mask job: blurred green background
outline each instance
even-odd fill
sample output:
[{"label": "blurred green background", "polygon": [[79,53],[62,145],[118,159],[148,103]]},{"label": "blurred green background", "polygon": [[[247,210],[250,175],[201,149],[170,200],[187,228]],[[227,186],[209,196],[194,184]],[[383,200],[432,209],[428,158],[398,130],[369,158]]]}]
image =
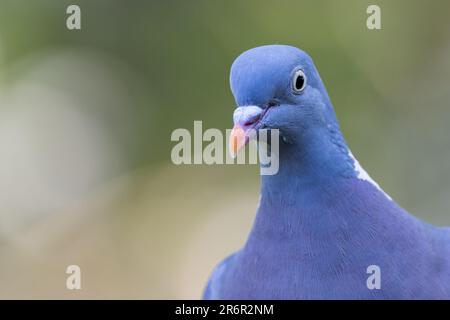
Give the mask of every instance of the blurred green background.
[{"label": "blurred green background", "polygon": [[[170,160],[170,133],[177,128],[193,128],[193,120],[203,120],[203,128],[230,129],[234,103],[228,84],[229,69],[234,58],[246,49],[265,44],[290,44],[306,50],[313,57],[331,96],[345,136],[353,152],[372,177],[403,207],[426,221],[440,225],[450,225],[450,1],[440,1],[263,1],[251,0],[125,1],[0,0],[0,298],[199,298],[211,270],[222,258],[242,245],[251,226],[258,199],[258,170],[256,166],[174,166]],[[82,30],[70,32],[66,27],[66,8],[70,3],[81,6]],[[382,30],[369,31],[366,27],[366,8],[370,3],[381,6]],[[82,290],[66,290],[66,266],[78,264],[82,271]]]}]

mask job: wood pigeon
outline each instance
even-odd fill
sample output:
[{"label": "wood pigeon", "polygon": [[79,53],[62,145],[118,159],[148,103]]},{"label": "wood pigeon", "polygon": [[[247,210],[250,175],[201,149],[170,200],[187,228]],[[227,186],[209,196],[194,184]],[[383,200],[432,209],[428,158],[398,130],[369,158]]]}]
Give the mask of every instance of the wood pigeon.
[{"label": "wood pigeon", "polygon": [[[204,292],[204,299],[450,299],[450,228],[435,227],[417,219],[399,206],[369,177],[349,150],[341,132],[328,94],[310,56],[298,48],[282,45],[267,45],[246,51],[235,60],[231,68],[230,84],[237,105],[231,137],[242,139],[237,132],[246,132],[251,129],[279,129],[279,170],[277,174],[261,176],[261,198],[254,223],[245,245],[218,265],[214,270]],[[232,152],[237,152],[249,139],[245,139],[243,143],[231,143]]]}]

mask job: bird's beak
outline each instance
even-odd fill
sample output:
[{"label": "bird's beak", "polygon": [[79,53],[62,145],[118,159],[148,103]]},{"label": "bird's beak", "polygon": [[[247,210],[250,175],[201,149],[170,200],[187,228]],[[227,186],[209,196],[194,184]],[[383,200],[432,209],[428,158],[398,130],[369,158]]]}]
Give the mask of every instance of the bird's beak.
[{"label": "bird's beak", "polygon": [[230,145],[230,153],[232,157],[236,157],[237,153],[249,142],[251,135],[249,130],[254,129],[261,119],[263,114],[263,109],[257,106],[243,106],[236,109],[233,115],[234,126],[231,132],[229,141]]}]

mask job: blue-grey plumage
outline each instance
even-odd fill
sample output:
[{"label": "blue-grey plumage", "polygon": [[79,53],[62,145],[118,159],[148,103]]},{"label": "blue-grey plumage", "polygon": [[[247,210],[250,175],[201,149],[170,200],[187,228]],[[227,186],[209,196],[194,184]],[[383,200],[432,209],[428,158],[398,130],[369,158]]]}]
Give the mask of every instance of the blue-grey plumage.
[{"label": "blue-grey plumage", "polygon": [[[361,167],[348,148],[342,135],[329,97],[311,58],[301,50],[290,46],[273,45],[254,48],[238,56],[231,69],[231,88],[239,110],[234,124],[245,131],[250,128],[279,129],[280,135],[278,174],[261,176],[261,199],[252,230],[243,248],[220,263],[213,272],[204,293],[205,299],[450,299],[450,229],[436,227],[425,223],[412,216],[386,195]],[[379,266],[381,273],[380,289],[367,287],[367,268],[372,265]],[[255,116],[255,106],[261,108],[260,117]]]}]

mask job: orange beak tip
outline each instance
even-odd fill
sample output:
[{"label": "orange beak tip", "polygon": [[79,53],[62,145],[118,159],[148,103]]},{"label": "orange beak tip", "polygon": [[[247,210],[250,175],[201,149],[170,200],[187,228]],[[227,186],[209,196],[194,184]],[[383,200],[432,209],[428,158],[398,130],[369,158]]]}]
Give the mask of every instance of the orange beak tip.
[{"label": "orange beak tip", "polygon": [[230,154],[232,158],[236,157],[239,151],[246,143],[246,136],[245,132],[241,126],[239,125],[235,125],[231,132],[230,137]]}]

